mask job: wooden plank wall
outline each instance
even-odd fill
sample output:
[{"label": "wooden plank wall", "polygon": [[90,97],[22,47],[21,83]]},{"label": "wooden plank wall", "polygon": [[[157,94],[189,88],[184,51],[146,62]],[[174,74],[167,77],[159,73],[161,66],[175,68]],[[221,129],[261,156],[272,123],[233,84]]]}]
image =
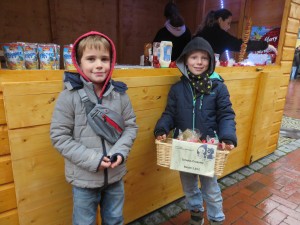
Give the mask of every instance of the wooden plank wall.
[{"label": "wooden plank wall", "polygon": [[[9,141],[8,138],[8,132],[5,113],[2,91],[2,86],[0,86],[0,225],[17,225],[18,223],[17,203],[16,199],[14,178],[13,175]],[[47,80],[62,79],[62,71],[49,71],[42,73],[39,71],[30,71],[30,73],[27,71],[6,71],[2,70],[0,73],[0,84],[4,82],[18,81],[43,80]]]},{"label": "wooden plank wall", "polygon": [[[143,49],[144,43],[152,41],[157,31],[164,25],[165,19],[163,15],[164,7],[168,0],[137,1],[133,0],[114,0],[109,2],[102,0],[37,0],[27,1],[25,5],[23,0],[13,0],[11,1],[0,1],[0,13],[5,19],[0,20],[0,26],[1,30],[0,37],[1,42],[11,42],[15,41],[45,43],[56,43],[61,45],[73,43],[78,36],[88,31],[93,30],[99,31],[108,35],[115,42],[117,51],[117,62],[120,64],[139,64],[139,56],[143,54]],[[254,1],[240,0],[232,0],[230,1],[224,1],[225,7],[229,9],[233,14],[233,22],[230,31],[233,35],[241,37],[245,7],[246,3],[253,2],[253,6],[249,12],[254,21],[253,25],[280,25],[282,14],[282,6],[285,1],[279,0]],[[192,33],[194,33],[206,15],[211,10],[215,10],[220,8],[220,0],[195,0],[189,1],[177,0],[178,7]],[[263,9],[267,8],[270,4],[277,11],[268,15],[267,20]]]},{"label": "wooden plank wall", "polygon": [[[246,163],[250,163],[264,156],[264,153],[257,147],[257,143],[262,145],[267,152],[272,153],[276,148],[284,107],[287,89],[294,53],[298,30],[300,23],[300,0],[287,0],[283,6],[284,12],[282,21],[279,45],[281,47],[278,51],[278,55],[276,60],[280,66],[280,72],[284,76],[276,76],[276,73],[272,72],[267,72],[262,74],[261,80],[264,84],[260,90],[260,95],[264,98],[259,101],[264,101],[263,99],[269,99],[268,103],[261,108],[254,117],[255,124],[262,124],[262,126],[253,127],[251,137],[249,144],[249,149]],[[274,85],[275,83],[279,85],[277,89],[271,90],[266,89],[268,85]],[[262,114],[266,114],[270,115],[269,119],[261,116]]]},{"label": "wooden plank wall", "polygon": [[4,105],[2,93],[1,92],[0,99],[0,225],[13,225],[18,224],[18,214],[16,209],[17,205],[15,191],[14,179],[13,176],[11,159],[9,147],[8,134],[6,123]]},{"label": "wooden plank wall", "polygon": [[248,165],[253,162],[271,153],[276,149],[279,136],[280,127],[283,113],[284,103],[287,88],[288,79],[283,75],[281,71],[277,72],[273,71],[271,72],[263,72],[260,74],[259,81],[260,85],[258,91],[256,103],[256,109],[253,115],[253,119],[248,146],[247,156],[245,157],[245,161]]}]

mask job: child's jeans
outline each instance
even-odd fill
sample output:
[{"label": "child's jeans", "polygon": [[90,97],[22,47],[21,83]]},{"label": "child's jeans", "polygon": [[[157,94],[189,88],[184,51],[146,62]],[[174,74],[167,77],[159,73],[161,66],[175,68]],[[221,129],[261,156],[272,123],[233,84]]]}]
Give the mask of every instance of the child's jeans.
[{"label": "child's jeans", "polygon": [[123,179],[117,182],[107,186],[103,188],[81,188],[73,186],[73,225],[95,225],[96,223],[97,206],[100,204],[100,208],[102,221],[102,225],[124,225],[123,216],[124,194],[124,186]]},{"label": "child's jeans", "polygon": [[[203,199],[206,203],[208,220],[221,221],[225,220],[225,216],[223,212],[223,208],[222,207],[223,201],[220,188],[217,181],[217,177],[212,177],[214,178],[204,176],[200,176],[195,174],[180,172],[180,176],[182,185],[186,198],[187,206],[188,210],[199,210],[204,212]],[[199,189],[198,184],[198,176],[200,179],[201,185],[201,189]]]}]

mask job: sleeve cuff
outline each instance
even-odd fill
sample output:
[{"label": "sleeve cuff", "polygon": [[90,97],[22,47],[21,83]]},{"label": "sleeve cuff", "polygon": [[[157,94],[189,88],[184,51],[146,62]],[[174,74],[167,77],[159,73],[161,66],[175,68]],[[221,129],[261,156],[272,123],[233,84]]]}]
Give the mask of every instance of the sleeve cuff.
[{"label": "sleeve cuff", "polygon": [[167,133],[162,129],[159,129],[154,131],[154,136],[156,137],[161,136]]}]

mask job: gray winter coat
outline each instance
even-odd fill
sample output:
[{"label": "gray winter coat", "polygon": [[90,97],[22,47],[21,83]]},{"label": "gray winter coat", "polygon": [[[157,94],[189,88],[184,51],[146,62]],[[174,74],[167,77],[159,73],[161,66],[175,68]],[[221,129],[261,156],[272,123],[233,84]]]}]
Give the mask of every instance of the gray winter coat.
[{"label": "gray winter coat", "polygon": [[[84,188],[90,188],[101,187],[107,184],[113,183],[120,180],[126,173],[125,162],[113,169],[96,171],[104,155],[112,156],[117,153],[122,155],[126,159],[137,133],[136,117],[127,94],[121,94],[115,91],[112,84],[103,96],[102,104],[112,109],[122,115],[125,121],[125,129],[120,139],[113,145],[104,140],[104,147],[102,144],[101,138],[97,136],[91,127],[87,122],[87,118],[84,105],[76,89],[75,91],[67,80],[65,90],[59,95],[53,115],[51,124],[50,133],[51,139],[54,146],[62,155],[65,159],[65,170],[66,180],[73,185]],[[87,95],[93,103],[97,103],[97,98],[94,93],[92,83],[88,82],[81,78]]]}]

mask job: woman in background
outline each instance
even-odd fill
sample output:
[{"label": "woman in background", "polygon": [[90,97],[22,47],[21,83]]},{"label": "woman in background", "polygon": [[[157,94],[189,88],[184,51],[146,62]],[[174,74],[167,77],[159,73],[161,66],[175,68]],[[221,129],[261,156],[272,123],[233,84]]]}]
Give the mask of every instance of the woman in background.
[{"label": "woman in background", "polygon": [[166,21],[164,27],[159,30],[156,35],[153,41],[153,42],[170,41],[171,41],[173,45],[172,52],[171,60],[174,61],[179,57],[183,49],[186,45],[191,39],[191,33],[189,29],[185,26],[183,17],[181,16],[177,7],[176,4],[171,1],[165,6],[164,13],[165,18],[166,16]]},{"label": "woman in background", "polygon": [[[227,32],[230,28],[231,23],[232,19],[232,14],[229,10],[225,9],[220,9],[216,11],[210,11],[207,16],[202,26],[198,30],[195,35],[196,36],[202,37],[208,41],[212,47],[215,53],[220,54],[220,55],[226,50],[237,52],[239,52],[241,48],[242,43],[243,43],[242,39],[238,39]],[[253,40],[248,40],[246,52],[253,51],[266,50],[277,54],[277,50],[273,45],[269,45],[267,41]]]}]

